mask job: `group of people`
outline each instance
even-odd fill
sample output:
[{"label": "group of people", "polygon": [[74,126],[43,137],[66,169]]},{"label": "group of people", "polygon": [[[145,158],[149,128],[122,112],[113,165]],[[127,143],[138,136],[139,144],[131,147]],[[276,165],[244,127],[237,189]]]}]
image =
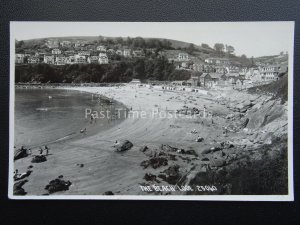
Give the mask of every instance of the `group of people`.
[{"label": "group of people", "polygon": [[49,153],[49,149],[47,145],[45,145],[44,149],[41,147],[40,146],[39,153],[41,156],[45,150],[47,156]]}]

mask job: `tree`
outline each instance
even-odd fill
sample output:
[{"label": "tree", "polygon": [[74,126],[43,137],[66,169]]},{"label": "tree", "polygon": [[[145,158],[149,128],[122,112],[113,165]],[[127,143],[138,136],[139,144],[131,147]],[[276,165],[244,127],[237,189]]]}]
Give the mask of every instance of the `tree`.
[{"label": "tree", "polygon": [[220,43],[216,43],[214,46],[214,49],[219,53],[223,53],[224,51],[224,44]]},{"label": "tree", "polygon": [[187,50],[188,53],[191,54],[195,51],[195,47],[194,44],[191,43],[188,47]]},{"label": "tree", "polygon": [[235,49],[234,48],[234,47],[230,45],[226,45],[226,52],[229,54],[234,54]]},{"label": "tree", "polygon": [[204,48],[210,49],[210,46],[208,44],[203,43],[202,42],[201,47]]}]

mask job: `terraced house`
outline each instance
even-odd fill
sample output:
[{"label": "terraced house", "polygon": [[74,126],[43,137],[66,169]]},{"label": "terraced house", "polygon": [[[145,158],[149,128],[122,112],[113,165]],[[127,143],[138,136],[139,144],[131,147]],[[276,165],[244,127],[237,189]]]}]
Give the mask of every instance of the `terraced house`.
[{"label": "terraced house", "polygon": [[40,61],[39,57],[34,56],[30,56],[28,59],[28,63],[31,64],[38,64]]},{"label": "terraced house", "polygon": [[277,80],[278,78],[279,73],[280,69],[280,66],[278,65],[269,65],[267,66],[263,66],[260,68],[260,72],[262,80],[268,81],[271,80]]},{"label": "terraced house", "polygon": [[44,63],[49,64],[54,64],[55,60],[54,56],[52,55],[44,55]]},{"label": "terraced house", "polygon": [[56,55],[60,55],[61,54],[61,50],[56,48],[57,49],[52,49],[52,54]]}]

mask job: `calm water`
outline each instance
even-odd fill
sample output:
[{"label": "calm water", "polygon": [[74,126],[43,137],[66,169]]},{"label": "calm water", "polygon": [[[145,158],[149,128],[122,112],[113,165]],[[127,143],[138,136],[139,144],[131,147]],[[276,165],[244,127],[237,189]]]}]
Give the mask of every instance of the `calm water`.
[{"label": "calm water", "polygon": [[115,109],[124,108],[123,106],[117,103],[111,104],[105,103],[102,98],[99,101],[99,96],[81,92],[67,90],[51,89],[16,89],[15,94],[15,145],[17,147],[22,145],[31,147],[41,145],[68,137],[81,137],[86,136],[78,131],[85,128],[87,129],[87,135],[95,133],[119,123],[123,118],[117,120],[108,119],[107,117],[103,119],[98,119],[92,123],[90,117],[85,118],[85,111],[88,107],[93,110],[115,113]]}]

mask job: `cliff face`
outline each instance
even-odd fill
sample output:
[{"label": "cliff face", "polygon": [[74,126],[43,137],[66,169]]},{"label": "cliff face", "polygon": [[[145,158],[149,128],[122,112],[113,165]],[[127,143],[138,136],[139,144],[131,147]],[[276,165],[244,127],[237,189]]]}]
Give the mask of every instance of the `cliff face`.
[{"label": "cliff face", "polygon": [[[204,182],[209,183],[216,184],[218,191],[216,194],[288,194],[288,161],[287,157],[288,149],[288,123],[287,82],[287,74],[282,79],[266,85],[258,87],[249,91],[251,94],[242,92],[236,93],[230,92],[226,93],[222,93],[216,98],[218,103],[227,107],[231,112],[226,118],[229,129],[229,133],[222,138],[224,142],[220,142],[212,151],[206,151],[201,155],[210,161],[205,171],[194,171],[194,175],[187,181],[189,185],[196,186]],[[190,194],[200,194],[196,192]],[[214,163],[217,159],[218,164]],[[231,127],[235,128],[230,130]]]}]

